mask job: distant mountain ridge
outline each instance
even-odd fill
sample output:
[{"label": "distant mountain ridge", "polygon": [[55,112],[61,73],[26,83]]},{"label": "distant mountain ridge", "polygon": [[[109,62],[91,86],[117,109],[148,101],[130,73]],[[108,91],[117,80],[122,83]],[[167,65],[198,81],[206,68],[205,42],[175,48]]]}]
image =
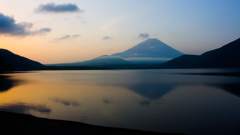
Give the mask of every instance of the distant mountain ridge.
[{"label": "distant mountain ridge", "polygon": [[[92,60],[80,63],[78,63],[79,65],[78,66],[82,66],[93,67],[108,69],[124,69],[145,68],[143,69],[152,68],[221,68],[236,67],[240,67],[240,39],[238,39],[224,46],[214,50],[209,51],[200,55],[182,55],[178,57],[163,63],[155,62],[149,62],[151,63],[143,62],[138,62],[128,61],[128,59],[120,59],[122,58],[118,56],[125,55],[125,53],[118,53],[113,55],[100,57]],[[126,54],[125,58],[128,58],[133,55],[131,55],[128,57]],[[76,66],[74,63],[70,66]]]},{"label": "distant mountain ridge", "polygon": [[58,70],[70,69],[68,70],[89,69],[143,69],[174,68],[230,68],[240,68],[240,38],[224,46],[214,50],[209,51],[200,55],[183,55],[176,58],[168,61],[164,63],[159,63],[159,61],[153,62],[134,61],[130,61],[126,59],[123,59],[117,56],[111,55],[113,56],[104,56],[88,61],[77,63],[72,63],[53,65],[49,65],[45,66],[40,63],[21,56],[15,54],[9,51],[4,49],[0,49],[0,71],[15,71],[36,70],[47,69],[54,70]]},{"label": "distant mountain ridge", "polygon": [[29,59],[15,54],[5,49],[0,49],[0,71],[12,71],[29,70],[36,70],[44,68],[45,66],[40,63]]},{"label": "distant mountain ridge", "polygon": [[184,54],[181,52],[171,47],[157,39],[148,39],[125,51],[118,53],[117,53],[110,55],[106,55],[90,60],[81,62],[69,63],[61,64],[57,64],[57,66],[86,66],[105,67],[109,66],[112,67],[117,66],[132,67],[141,66],[146,65],[144,66],[151,65],[160,64],[167,61],[180,56]]},{"label": "distant mountain ridge", "polygon": [[240,59],[239,61],[240,55],[240,38],[224,46],[214,50],[210,51],[198,56],[199,55],[184,55],[172,60],[162,64],[163,67],[167,67],[186,68],[194,68],[198,67],[205,68],[212,68],[217,67],[215,68],[234,67],[240,67]]},{"label": "distant mountain ridge", "polygon": [[125,65],[129,64],[129,62],[125,60],[118,57],[110,57],[106,56],[102,56],[91,60],[80,62],[68,63],[58,64],[55,65],[59,66],[95,66],[99,67],[106,66],[114,66]]}]

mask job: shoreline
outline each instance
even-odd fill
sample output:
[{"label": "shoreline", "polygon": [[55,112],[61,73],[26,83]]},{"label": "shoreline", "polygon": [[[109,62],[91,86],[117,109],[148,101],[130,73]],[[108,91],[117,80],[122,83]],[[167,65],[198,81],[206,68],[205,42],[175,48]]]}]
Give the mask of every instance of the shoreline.
[{"label": "shoreline", "polygon": [[59,120],[54,120],[42,118],[39,118],[34,116],[23,114],[14,113],[10,112],[0,111],[0,118],[1,122],[0,127],[1,125],[1,130],[9,134],[13,134],[36,135],[50,135],[54,134],[61,135],[73,135],[77,134],[86,135],[97,134],[112,135],[178,135],[176,134],[151,132],[127,129],[116,128],[106,127],[97,126],[86,124],[75,122]]},{"label": "shoreline", "polygon": [[188,75],[199,75],[216,76],[220,76],[239,77],[240,75],[240,68],[118,68],[120,69],[114,68],[81,68],[83,69],[77,68],[68,68],[60,69],[62,68],[57,69],[45,68],[46,69],[32,70],[12,71],[0,71],[0,74],[18,73],[30,72],[45,71],[95,71],[93,70],[100,71],[108,71],[106,70],[115,71],[122,71],[131,70],[135,71],[144,70],[220,70],[218,71],[211,71],[205,72],[207,71],[197,72],[177,72],[173,74]]}]

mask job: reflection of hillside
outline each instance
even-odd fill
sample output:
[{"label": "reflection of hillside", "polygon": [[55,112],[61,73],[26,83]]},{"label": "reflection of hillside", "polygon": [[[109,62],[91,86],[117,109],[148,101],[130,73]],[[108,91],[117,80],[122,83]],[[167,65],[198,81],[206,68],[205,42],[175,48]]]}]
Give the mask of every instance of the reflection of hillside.
[{"label": "reflection of hillside", "polygon": [[227,85],[223,85],[219,86],[220,88],[230,93],[235,95],[236,96],[240,97],[240,84],[225,84]]},{"label": "reflection of hillside", "polygon": [[42,113],[46,113],[47,114],[51,112],[51,109],[43,105],[34,105],[22,103],[16,103],[14,104],[0,105],[0,111],[14,112],[19,113],[25,113],[30,114],[31,111]]},{"label": "reflection of hillside", "polygon": [[0,75],[0,92],[4,92],[9,90],[14,87],[20,83],[20,81],[18,80],[13,79],[7,76]]}]

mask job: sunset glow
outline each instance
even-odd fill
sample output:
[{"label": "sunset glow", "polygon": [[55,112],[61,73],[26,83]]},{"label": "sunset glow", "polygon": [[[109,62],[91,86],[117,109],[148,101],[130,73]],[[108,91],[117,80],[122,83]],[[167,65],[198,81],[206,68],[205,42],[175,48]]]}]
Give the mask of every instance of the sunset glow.
[{"label": "sunset glow", "polygon": [[[214,49],[231,41],[239,37],[240,33],[240,21],[239,8],[240,2],[237,0],[210,0],[212,1],[204,0],[199,1],[187,0],[131,0],[71,0],[71,3],[67,0],[52,0],[51,2],[39,0],[26,0],[22,1],[16,0],[0,0],[0,10],[1,14],[14,18],[17,23],[32,23],[31,32],[35,32],[43,28],[48,28],[52,31],[46,31],[40,34],[14,35],[1,33],[0,40],[0,47],[7,49],[32,59],[45,63],[56,63],[80,61],[125,50],[135,45],[143,40],[139,35],[157,38],[167,43],[173,47],[185,53],[194,54],[200,54],[208,50]],[[54,8],[49,11],[49,9],[43,9],[39,12],[40,7],[49,4],[56,4],[46,8]],[[63,11],[59,11],[57,6],[63,6]]]}]

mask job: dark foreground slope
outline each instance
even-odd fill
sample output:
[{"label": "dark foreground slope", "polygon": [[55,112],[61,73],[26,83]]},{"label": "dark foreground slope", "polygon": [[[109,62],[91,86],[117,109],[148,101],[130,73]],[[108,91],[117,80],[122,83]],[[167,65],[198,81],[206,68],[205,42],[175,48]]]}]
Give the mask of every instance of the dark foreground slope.
[{"label": "dark foreground slope", "polygon": [[27,115],[19,114],[4,112],[0,112],[0,118],[1,122],[0,123],[1,133],[20,135],[24,134],[25,135],[93,135],[102,135],[100,134],[107,135],[171,135],[169,134],[162,134],[158,133],[144,132],[132,130],[122,129],[93,126],[74,122],[70,122],[57,120],[53,120],[38,118],[31,116]]},{"label": "dark foreground slope", "polygon": [[9,51],[4,49],[0,49],[0,71],[15,71],[32,70],[37,70],[45,68],[43,67],[45,66],[40,63],[29,59],[15,54]]},{"label": "dark foreground slope", "polygon": [[165,67],[170,68],[168,67],[181,68],[217,68],[236,67],[240,67],[240,59],[239,61],[240,55],[240,39],[238,39],[220,48],[210,51],[198,56],[194,55],[184,55],[165,63],[161,66]]}]

